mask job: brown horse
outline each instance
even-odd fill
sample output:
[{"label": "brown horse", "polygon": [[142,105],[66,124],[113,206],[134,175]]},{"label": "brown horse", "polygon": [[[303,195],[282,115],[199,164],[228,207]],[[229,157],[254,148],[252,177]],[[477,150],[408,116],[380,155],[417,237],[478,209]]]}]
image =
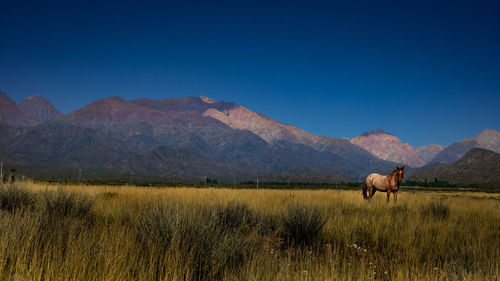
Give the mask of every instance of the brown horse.
[{"label": "brown horse", "polygon": [[[394,193],[394,201],[397,202],[397,196],[400,184],[403,179],[404,175],[404,165],[402,168],[398,167],[393,171],[386,176],[381,175],[376,173],[373,173],[367,176],[363,183],[362,193],[365,200],[371,199],[377,190],[387,192],[387,202],[389,202],[391,192]],[[367,196],[367,190],[369,194]]]}]

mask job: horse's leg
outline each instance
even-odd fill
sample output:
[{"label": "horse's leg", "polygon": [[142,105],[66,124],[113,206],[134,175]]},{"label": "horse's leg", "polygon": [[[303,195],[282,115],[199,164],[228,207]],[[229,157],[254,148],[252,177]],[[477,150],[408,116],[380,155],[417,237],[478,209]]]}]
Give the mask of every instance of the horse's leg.
[{"label": "horse's leg", "polygon": [[373,197],[377,190],[376,189],[372,187],[372,193],[370,198],[374,198]]},{"label": "horse's leg", "polygon": [[394,203],[396,203],[397,199],[398,191],[395,191],[394,194]]},{"label": "horse's leg", "polygon": [[367,188],[368,190],[366,183],[367,182],[363,182],[362,193],[364,199],[366,200],[368,199],[367,192]]},{"label": "horse's leg", "polygon": [[387,189],[387,204],[389,202],[391,191],[390,189]]},{"label": "horse's leg", "polygon": [[370,185],[368,187],[369,194],[368,199],[371,199],[373,197],[374,191],[373,187],[374,186]]}]

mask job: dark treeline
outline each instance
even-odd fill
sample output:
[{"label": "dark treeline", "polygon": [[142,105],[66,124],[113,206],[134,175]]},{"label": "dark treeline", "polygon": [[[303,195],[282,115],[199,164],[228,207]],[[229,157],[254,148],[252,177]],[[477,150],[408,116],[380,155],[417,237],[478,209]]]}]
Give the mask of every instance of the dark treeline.
[{"label": "dark treeline", "polygon": [[[251,181],[246,181],[230,183],[220,183],[216,178],[207,178],[203,181],[196,183],[180,181],[176,182],[163,180],[134,180],[132,181],[124,179],[87,179],[83,180],[73,179],[62,179],[52,178],[48,179],[32,178],[35,182],[43,182],[65,184],[99,185],[120,186],[125,185],[141,187],[169,187],[218,188],[251,189],[356,189],[361,188],[362,184],[361,182],[322,183],[312,182],[265,181],[261,182]],[[497,188],[494,186],[489,186],[469,184],[454,184],[444,181],[436,180],[432,181],[426,181],[422,182],[416,181],[404,181],[401,186],[402,188],[406,187],[415,188],[423,187],[424,188],[446,188],[444,189],[457,188],[490,189]],[[25,176],[19,176],[18,179],[25,179]]]},{"label": "dark treeline", "polygon": [[162,181],[134,181],[119,179],[92,179],[88,180],[60,179],[33,179],[37,182],[43,182],[63,184],[105,185],[114,186],[125,185],[143,187],[190,187],[201,188],[208,187],[225,188],[248,189],[254,189],[256,188],[263,189],[342,189],[357,188],[361,186],[361,183],[352,182],[350,183],[324,183],[302,182],[259,182],[257,186],[257,181],[247,181],[229,184],[227,183],[218,183],[217,179],[212,178],[208,178],[204,181],[197,183]]},{"label": "dark treeline", "polygon": [[432,187],[457,187],[457,185],[456,184],[452,184],[446,181],[441,181],[437,179],[434,179],[434,181],[429,181],[425,180],[424,182],[416,181],[405,181],[405,185],[408,186],[413,186]]}]

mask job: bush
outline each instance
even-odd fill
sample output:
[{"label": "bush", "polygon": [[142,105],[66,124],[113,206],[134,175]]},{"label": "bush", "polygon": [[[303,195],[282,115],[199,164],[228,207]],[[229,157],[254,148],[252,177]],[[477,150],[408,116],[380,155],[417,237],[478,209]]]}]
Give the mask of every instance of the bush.
[{"label": "bush", "polygon": [[156,261],[150,264],[155,274],[151,279],[159,279],[166,266],[163,262],[167,255],[176,255],[179,263],[187,265],[192,271],[191,280],[220,280],[227,271],[241,265],[247,252],[251,249],[250,244],[246,242],[242,233],[236,230],[246,224],[247,219],[253,216],[246,205],[232,203],[225,206],[208,207],[197,209],[188,209],[179,203],[157,203],[151,209],[146,209],[139,214],[137,221],[137,236],[140,255],[146,259]]},{"label": "bush", "polygon": [[166,250],[166,249],[171,241],[174,231],[180,223],[177,222],[178,218],[183,214],[176,214],[172,205],[164,203],[155,203],[151,208],[141,211],[137,219],[136,225],[137,227],[138,241],[143,245],[143,249],[148,249],[152,246]]},{"label": "bush", "polygon": [[45,210],[49,216],[54,217],[65,217],[63,216],[82,218],[89,216],[94,202],[93,198],[87,195],[64,191],[65,190],[59,190],[55,191],[44,191],[42,194],[42,204]]},{"label": "bush", "polygon": [[257,226],[257,230],[258,234],[263,236],[272,235],[276,233],[279,230],[280,218],[278,215],[274,214],[261,213],[260,215],[259,213],[259,218]]},{"label": "bush", "polygon": [[450,211],[449,206],[444,203],[440,201],[436,202],[437,201],[433,201],[421,206],[421,210],[420,211],[422,216],[425,217],[432,217],[432,218],[441,220],[445,219],[449,217]]},{"label": "bush", "polygon": [[237,232],[228,232],[208,220],[202,216],[198,216],[192,220],[187,220],[176,230],[173,244],[179,252],[184,253],[184,257],[190,256],[190,262],[194,268],[194,279],[199,280],[204,280],[208,279],[215,280],[220,280],[226,271],[240,266],[243,262],[250,245],[245,242],[243,236]]},{"label": "bush", "polygon": [[29,209],[33,209],[36,205],[36,195],[26,190],[21,187],[16,183],[14,184],[8,184],[0,188],[0,209],[6,211],[13,212],[17,210]]},{"label": "bush", "polygon": [[317,240],[327,220],[323,216],[321,211],[316,207],[312,207],[303,203],[302,204],[290,205],[288,209],[281,217],[281,236],[289,246],[305,246],[310,245]]},{"label": "bush", "polygon": [[230,201],[227,205],[220,205],[216,206],[213,213],[214,217],[214,221],[217,225],[222,231],[229,231],[244,227],[250,227],[256,225],[255,220],[255,216],[246,204],[234,201]]}]

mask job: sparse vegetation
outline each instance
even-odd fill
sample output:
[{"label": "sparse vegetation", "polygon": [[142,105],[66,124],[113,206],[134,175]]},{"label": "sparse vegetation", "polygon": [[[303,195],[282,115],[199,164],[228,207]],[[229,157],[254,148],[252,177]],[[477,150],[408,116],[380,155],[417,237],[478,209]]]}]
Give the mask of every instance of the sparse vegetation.
[{"label": "sparse vegetation", "polygon": [[0,280],[497,280],[499,276],[500,256],[500,212],[500,195],[491,193],[463,193],[401,192],[397,205],[385,203],[385,198],[376,196],[370,203],[363,200],[360,191],[340,190],[250,190],[186,188],[150,188],[47,184],[24,181],[0,186]]},{"label": "sparse vegetation", "polygon": [[431,218],[443,220],[448,218],[450,214],[450,210],[448,206],[444,203],[440,201],[436,202],[437,201],[431,201],[421,207],[421,213],[423,217],[431,217]]}]

